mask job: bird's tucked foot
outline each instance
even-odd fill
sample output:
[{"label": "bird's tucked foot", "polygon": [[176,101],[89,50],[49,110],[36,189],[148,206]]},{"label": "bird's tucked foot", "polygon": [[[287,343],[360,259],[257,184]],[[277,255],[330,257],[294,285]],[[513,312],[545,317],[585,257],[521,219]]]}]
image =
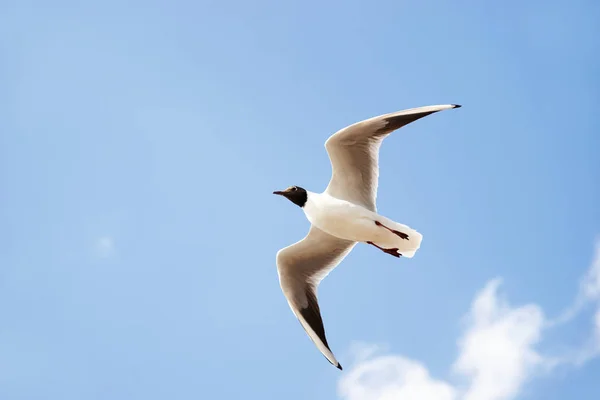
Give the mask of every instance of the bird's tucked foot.
[{"label": "bird's tucked foot", "polygon": [[370,241],[367,242],[367,243],[379,249],[384,252],[393,256],[397,258],[399,258],[403,255],[402,254],[398,252],[400,250],[397,248],[393,248],[389,249],[383,248]]},{"label": "bird's tucked foot", "polygon": [[374,221],[376,225],[384,228],[393,233],[401,238],[405,240],[409,240],[409,236],[405,233],[389,228],[378,221]]},{"label": "bird's tucked foot", "polygon": [[392,230],[392,233],[396,234],[396,235],[405,240],[409,240],[409,236],[405,233],[396,230]]}]

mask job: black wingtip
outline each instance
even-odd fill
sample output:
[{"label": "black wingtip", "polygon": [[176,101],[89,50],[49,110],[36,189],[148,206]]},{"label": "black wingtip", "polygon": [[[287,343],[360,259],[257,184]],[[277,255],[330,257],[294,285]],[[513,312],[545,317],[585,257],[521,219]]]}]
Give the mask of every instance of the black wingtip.
[{"label": "black wingtip", "polygon": [[343,370],[342,365],[338,362],[337,366],[336,366],[339,370]]},{"label": "black wingtip", "polygon": [[453,106],[452,104],[453,108],[460,108],[463,106],[458,104],[453,104]]}]

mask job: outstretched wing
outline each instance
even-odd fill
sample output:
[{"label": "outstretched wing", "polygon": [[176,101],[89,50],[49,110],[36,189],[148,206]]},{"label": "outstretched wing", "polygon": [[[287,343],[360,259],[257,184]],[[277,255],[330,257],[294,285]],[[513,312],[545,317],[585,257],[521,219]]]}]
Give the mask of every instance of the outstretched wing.
[{"label": "outstretched wing", "polygon": [[461,107],[457,105],[435,105],[404,110],[371,118],[354,124],[342,129],[331,136],[325,144],[332,166],[332,177],[326,190],[332,196],[358,204],[372,211],[376,211],[376,201],[379,171],[378,160],[380,147],[384,138],[394,131],[414,121],[438,111]]},{"label": "outstretched wing", "polygon": [[307,236],[298,242],[280,250],[277,254],[277,265],[281,288],[292,310],[310,338],[325,357],[335,366],[339,369],[343,369],[331,351],[328,344],[317,298],[317,288],[320,282],[331,270],[335,268],[352,249],[357,243],[337,238],[326,233],[312,225]]}]

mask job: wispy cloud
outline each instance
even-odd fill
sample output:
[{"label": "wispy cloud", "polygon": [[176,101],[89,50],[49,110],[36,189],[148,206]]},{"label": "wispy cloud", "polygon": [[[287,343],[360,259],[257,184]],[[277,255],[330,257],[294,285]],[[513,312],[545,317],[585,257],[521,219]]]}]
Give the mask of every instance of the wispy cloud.
[{"label": "wispy cloud", "polygon": [[[501,279],[493,279],[477,294],[465,319],[465,329],[458,341],[458,357],[451,367],[452,377],[459,381],[452,383],[431,377],[428,370],[422,363],[396,355],[377,355],[371,346],[368,351],[362,351],[361,359],[339,380],[338,395],[346,400],[510,400],[517,396],[526,382],[538,374],[547,373],[560,364],[581,364],[600,354],[600,240],[596,245],[594,261],[581,282],[579,292],[573,305],[560,317],[553,321],[546,320],[542,308],[535,303],[512,307],[499,292]],[[572,355],[561,357],[551,357],[541,354],[537,347],[545,330],[567,322],[576,316],[587,303],[598,302],[598,311],[594,314],[593,333],[588,341]]]},{"label": "wispy cloud", "polygon": [[591,303],[597,302],[600,309],[600,238],[596,241],[594,258],[590,267],[587,272],[583,277],[580,282],[579,290],[573,304],[569,307],[558,317],[546,323],[551,326],[563,324],[570,321],[580,313],[582,309]]},{"label": "wispy cloud", "polygon": [[600,349],[600,308],[599,308],[595,315],[595,331],[594,338],[596,345],[597,351],[599,351]]},{"label": "wispy cloud", "polygon": [[598,301],[600,300],[600,239],[596,242],[595,251],[595,255],[593,263],[588,272],[585,276],[582,282],[581,287],[583,294],[587,299]]},{"label": "wispy cloud", "polygon": [[110,236],[102,236],[97,239],[94,246],[96,254],[101,257],[108,257],[112,256],[115,252],[115,244],[114,239]]},{"label": "wispy cloud", "polygon": [[595,306],[597,310],[592,321],[593,331],[588,340],[579,348],[572,351],[571,354],[562,357],[561,362],[573,364],[579,366],[600,355],[600,237],[596,242],[593,260],[589,269],[580,281],[579,290],[573,304],[569,307],[557,318],[548,322],[547,325],[551,327],[568,323],[576,317],[587,307],[591,305]]},{"label": "wispy cloud", "polygon": [[590,360],[600,355],[600,305],[594,316],[593,325],[593,333],[589,340],[586,343],[575,355],[572,359],[572,363],[576,365],[576,366],[580,366]]}]

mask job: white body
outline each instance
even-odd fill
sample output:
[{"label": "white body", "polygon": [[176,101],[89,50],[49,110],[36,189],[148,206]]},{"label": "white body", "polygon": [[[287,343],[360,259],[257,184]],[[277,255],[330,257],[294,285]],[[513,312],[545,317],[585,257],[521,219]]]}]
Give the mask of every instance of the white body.
[{"label": "white body", "polygon": [[[418,232],[405,225],[393,221],[363,207],[344,200],[338,199],[326,193],[307,192],[308,198],[303,210],[308,220],[314,225],[328,234],[342,239],[365,243],[372,242],[378,246],[387,249],[397,248],[402,257],[412,258],[421,245],[422,235]],[[402,238],[381,226],[376,225],[376,221],[391,229],[405,233],[409,236],[408,240]]]}]

